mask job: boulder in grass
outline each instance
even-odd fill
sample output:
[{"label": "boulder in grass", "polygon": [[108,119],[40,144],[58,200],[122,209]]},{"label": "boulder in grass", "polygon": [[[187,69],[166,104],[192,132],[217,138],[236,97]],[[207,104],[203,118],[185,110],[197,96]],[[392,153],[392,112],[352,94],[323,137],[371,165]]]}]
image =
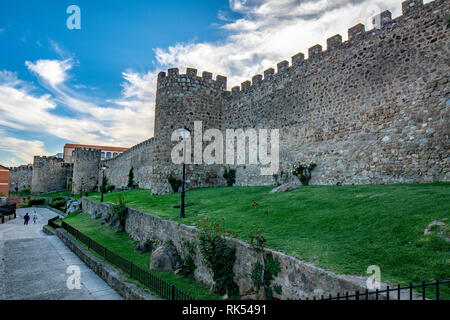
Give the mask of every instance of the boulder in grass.
[{"label": "boulder in grass", "polygon": [[144,254],[150,252],[151,248],[151,244],[147,241],[143,242],[141,242],[135,247],[135,251],[138,253]]},{"label": "boulder in grass", "polygon": [[181,260],[174,246],[171,242],[167,242],[155,250],[154,250],[151,256],[150,263],[150,269],[153,270],[166,272],[170,271],[173,272],[182,267]]},{"label": "boulder in grass", "polygon": [[294,183],[286,183],[282,185],[271,190],[270,193],[288,192],[289,191],[294,190],[300,187],[298,185]]},{"label": "boulder in grass", "polygon": [[80,209],[80,204],[79,202],[75,200],[76,201],[71,202],[66,211],[66,214],[70,214]]},{"label": "boulder in grass", "polygon": [[112,216],[109,223],[110,223],[110,227],[114,230],[118,232],[120,232],[124,231],[123,226],[122,226],[118,217],[114,215],[112,215]]}]

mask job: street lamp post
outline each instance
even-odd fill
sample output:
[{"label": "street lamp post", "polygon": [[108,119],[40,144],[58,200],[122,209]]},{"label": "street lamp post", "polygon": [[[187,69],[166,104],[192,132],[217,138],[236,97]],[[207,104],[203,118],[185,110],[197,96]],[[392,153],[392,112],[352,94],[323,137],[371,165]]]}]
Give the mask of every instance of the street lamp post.
[{"label": "street lamp post", "polygon": [[182,181],[181,199],[180,208],[180,218],[185,218],[185,173],[186,147],[186,143],[187,137],[188,139],[190,135],[190,131],[185,125],[184,129],[180,129],[180,136],[184,139],[183,158]]},{"label": "street lamp post", "polygon": [[105,184],[104,186],[105,173],[105,169],[108,167],[102,166],[101,171],[102,169],[102,175],[101,192],[101,202],[103,203],[104,192]]}]

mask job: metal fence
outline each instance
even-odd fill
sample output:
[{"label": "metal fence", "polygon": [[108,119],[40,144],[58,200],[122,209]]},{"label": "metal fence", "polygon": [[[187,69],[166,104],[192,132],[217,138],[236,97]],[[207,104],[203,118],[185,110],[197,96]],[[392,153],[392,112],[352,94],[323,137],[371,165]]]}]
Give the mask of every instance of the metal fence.
[{"label": "metal fence", "polygon": [[51,219],[48,220],[48,225],[54,229],[57,229],[62,227],[58,225],[54,222],[60,219],[60,217],[56,216],[58,217],[55,217]]},{"label": "metal fence", "polygon": [[[314,297],[313,300],[440,300],[441,285],[450,286],[450,280],[441,280],[437,279],[433,282],[429,283],[423,281],[419,284],[415,284],[411,283],[406,286],[396,285],[398,286],[386,286],[386,289],[381,290],[377,289],[373,291],[366,290],[362,292],[356,291],[353,293],[346,292],[345,294],[337,294],[336,296],[328,295],[329,296]],[[427,299],[427,292],[429,297]]]},{"label": "metal fence", "polygon": [[[126,273],[130,275],[131,278],[137,280],[160,295],[160,296],[169,300],[195,300],[193,297],[175,286],[175,285],[165,281],[152,273],[136,265],[131,261],[113,252],[87,236],[64,221],[62,221],[62,228],[72,235],[90,249],[102,257],[106,261],[111,263],[119,268]],[[58,229],[61,226],[56,225]]]},{"label": "metal fence", "polygon": [[7,214],[0,214],[0,224],[2,224],[10,220],[15,219],[16,219],[16,213],[14,212],[15,213]]}]

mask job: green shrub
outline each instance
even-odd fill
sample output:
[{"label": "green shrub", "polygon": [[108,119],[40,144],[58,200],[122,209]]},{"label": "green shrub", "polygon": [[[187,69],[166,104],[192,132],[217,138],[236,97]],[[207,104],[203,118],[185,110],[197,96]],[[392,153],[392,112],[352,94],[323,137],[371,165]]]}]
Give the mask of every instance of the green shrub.
[{"label": "green shrub", "polygon": [[111,192],[115,189],[115,185],[111,184],[107,184],[105,187],[105,192]]},{"label": "green shrub", "polygon": [[32,199],[28,201],[28,206],[40,205],[44,205],[45,201],[45,199]]},{"label": "green shrub", "polygon": [[20,193],[21,196],[26,196],[31,194],[31,190],[29,188],[25,188],[21,190]]},{"label": "green shrub", "polygon": [[131,187],[130,188],[134,187],[134,176],[133,167],[131,167],[129,171],[128,178],[128,179],[127,187]]},{"label": "green shrub", "polygon": [[232,186],[236,181],[236,169],[228,168],[230,167],[225,167],[224,170],[223,176],[226,181],[228,186]]},{"label": "green shrub", "polygon": [[171,174],[170,174],[168,178],[167,177],[169,184],[170,184],[173,191],[174,192],[178,192],[179,189],[182,183],[182,181],[178,179]]},{"label": "green shrub", "polygon": [[108,184],[108,179],[106,175],[103,175],[102,178],[102,182],[100,186],[100,192],[106,193],[104,192],[106,192],[106,188]]},{"label": "green shrub", "polygon": [[185,277],[187,277],[193,275],[196,267],[195,265],[194,258],[193,258],[195,254],[194,249],[194,243],[192,242],[184,242],[184,253],[182,257],[182,261],[181,274]]},{"label": "green shrub", "polygon": [[206,218],[203,218],[198,225],[200,230],[199,241],[199,246],[205,263],[208,269],[212,272],[215,285],[215,289],[216,293],[221,294],[227,293],[230,296],[234,296],[238,295],[238,288],[233,279],[234,275],[233,267],[236,259],[236,247],[227,245],[225,238],[225,230],[222,229],[219,224],[210,221]]},{"label": "green shrub", "polygon": [[302,185],[308,185],[311,178],[311,174],[312,170],[316,167],[316,163],[311,163],[308,165],[304,165],[299,163],[295,163],[293,167],[292,174],[297,177],[300,181]]},{"label": "green shrub", "polygon": [[116,204],[112,205],[110,209],[111,214],[112,214],[118,218],[120,223],[121,228],[121,232],[125,230],[125,225],[127,209],[126,201],[122,194],[119,193],[117,198],[116,200]]},{"label": "green shrub", "polygon": [[66,201],[63,199],[59,199],[61,200],[56,200],[52,201],[49,205],[54,208],[58,209],[62,209],[65,208],[66,204]]}]

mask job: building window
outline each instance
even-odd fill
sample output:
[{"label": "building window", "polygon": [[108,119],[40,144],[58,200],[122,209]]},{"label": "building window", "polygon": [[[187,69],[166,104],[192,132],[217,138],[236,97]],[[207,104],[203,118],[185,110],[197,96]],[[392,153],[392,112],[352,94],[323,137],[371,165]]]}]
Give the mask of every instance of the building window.
[{"label": "building window", "polygon": [[105,152],[101,152],[101,159],[104,160],[105,158]]},{"label": "building window", "polygon": [[106,155],[106,159],[111,159],[111,152],[107,152]]},{"label": "building window", "polygon": [[117,152],[114,152],[113,157],[113,158],[117,157],[118,153],[117,155]]}]

